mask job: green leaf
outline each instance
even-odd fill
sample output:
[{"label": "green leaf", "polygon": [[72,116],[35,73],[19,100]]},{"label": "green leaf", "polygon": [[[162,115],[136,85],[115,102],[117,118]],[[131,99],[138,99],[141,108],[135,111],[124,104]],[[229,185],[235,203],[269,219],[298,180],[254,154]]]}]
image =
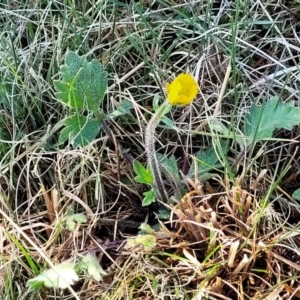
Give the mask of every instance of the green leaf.
[{"label": "green leaf", "polygon": [[126,100],[124,101],[123,101],[121,105],[114,111],[108,115],[108,118],[113,118],[128,114],[133,107],[133,105],[131,101]]},{"label": "green leaf", "polygon": [[80,263],[80,265],[81,269],[85,271],[90,276],[95,280],[99,282],[102,278],[102,276],[107,275],[107,274],[102,268],[99,263],[99,262],[95,256],[91,254],[88,254],[84,257],[83,257]]},{"label": "green leaf", "polygon": [[156,238],[154,235],[146,234],[148,235],[139,236],[135,238],[129,239],[128,240],[128,245],[134,247],[139,245],[143,245],[145,249],[146,250],[150,250],[156,246]]},{"label": "green leaf", "polygon": [[155,112],[159,109],[159,101],[160,99],[158,94],[156,94],[153,99],[153,105],[152,105]]},{"label": "green leaf", "polygon": [[82,224],[87,222],[87,219],[85,215],[81,213],[77,214],[73,214],[67,215],[66,220],[66,228],[71,231],[73,231],[75,228],[77,224]]},{"label": "green leaf", "polygon": [[69,139],[71,140],[71,142],[75,147],[80,146],[87,146],[90,142],[94,140],[100,129],[101,124],[98,120],[77,115],[65,119],[63,122],[65,127],[60,133],[59,139],[59,143],[63,143]]},{"label": "green leaf", "polygon": [[210,127],[210,129],[211,129],[224,135],[224,137],[231,137],[232,133],[231,135],[229,128],[220,121],[218,120],[214,120],[209,123]]},{"label": "green leaf", "polygon": [[[202,149],[195,154],[195,160],[194,158],[188,174],[189,177],[193,177],[195,173],[195,162],[197,163],[198,167],[198,175],[202,175],[207,173],[212,170],[216,169],[222,166],[219,161],[218,155],[217,155],[216,151],[219,151],[217,147],[212,146],[206,149]],[[220,142],[222,150],[221,151],[225,152],[227,143],[223,140]]]},{"label": "green leaf", "polygon": [[62,80],[55,80],[54,85],[57,91],[56,95],[59,100],[65,105],[72,108],[85,109],[91,110],[92,112],[98,111],[98,108],[104,97],[107,87],[107,72],[104,71],[100,63],[94,59],[89,63],[84,56],[80,56],[71,50],[66,53],[65,64],[60,67]]},{"label": "green leaf", "polygon": [[139,228],[142,230],[138,233],[143,234],[154,234],[154,231],[149,224],[143,223],[142,223]]},{"label": "green leaf", "polygon": [[79,278],[74,269],[74,265],[69,262],[63,262],[55,267],[55,269],[50,269],[31,279],[27,281],[27,285],[30,291],[34,290],[38,290],[42,285],[49,288],[56,288],[64,289],[73,284],[80,279]]},{"label": "green leaf", "polygon": [[150,250],[156,246],[156,236],[154,230],[147,224],[143,223],[140,227],[141,231],[142,231],[137,237],[128,239],[128,241],[127,242],[129,247],[135,247],[139,245],[143,245],[145,249],[146,250]]},{"label": "green leaf", "polygon": [[153,178],[152,174],[150,170],[145,168],[139,161],[135,160],[133,163],[133,167],[135,172],[136,172],[137,176],[134,178],[136,182],[141,183],[148,184],[152,184],[153,182]]},{"label": "green leaf", "polygon": [[173,121],[169,118],[165,116],[164,115],[161,119],[162,122],[168,127],[173,129],[177,131],[177,130],[176,126],[175,126]]},{"label": "green leaf", "polygon": [[244,135],[239,133],[235,131],[234,132],[230,130],[227,126],[220,121],[218,120],[213,120],[209,122],[209,126],[211,131],[215,131],[222,134],[221,138],[233,139],[242,146],[245,146],[246,142],[245,141],[246,139]]},{"label": "green leaf", "polygon": [[28,249],[24,247],[22,243],[13,235],[8,232],[6,232],[6,233],[12,241],[16,247],[17,246],[19,248],[26,259],[32,271],[36,274],[37,274],[40,272],[37,264],[34,260],[32,255]]},{"label": "green leaf", "polygon": [[296,189],[292,195],[292,199],[293,198],[296,200],[300,200],[300,189],[297,189],[297,191]]},{"label": "green leaf", "polygon": [[155,231],[153,232],[157,232],[161,231],[161,227],[162,227],[160,223],[157,223],[151,226],[151,228]]},{"label": "green leaf", "polygon": [[170,112],[170,111],[173,107],[173,105],[169,104],[166,105],[166,103],[159,104],[160,100],[160,98],[158,94],[156,94],[153,99],[153,105],[152,105],[155,112],[156,112],[160,109],[162,105],[164,105],[164,109],[161,113],[161,116],[163,116],[169,112]]},{"label": "green leaf", "polygon": [[162,209],[164,210],[159,210],[157,214],[157,217],[161,220],[169,220],[170,218],[170,211],[166,209]]},{"label": "green leaf", "polygon": [[255,141],[271,138],[275,129],[285,129],[290,130],[296,125],[300,124],[300,108],[294,107],[293,103],[284,103],[279,101],[278,97],[274,97],[265,103],[267,104],[259,106],[255,104],[252,104],[250,111],[246,116],[245,135],[251,138],[247,141],[249,145],[252,141]]},{"label": "green leaf", "polygon": [[170,177],[175,184],[180,185],[180,179],[179,172],[176,159],[174,155],[172,155],[169,159],[167,156],[160,153],[157,153],[157,156],[160,163],[167,176]]},{"label": "green leaf", "polygon": [[142,202],[142,206],[147,206],[156,201],[157,196],[154,190],[149,190],[151,191],[144,192],[143,195],[145,196]]}]

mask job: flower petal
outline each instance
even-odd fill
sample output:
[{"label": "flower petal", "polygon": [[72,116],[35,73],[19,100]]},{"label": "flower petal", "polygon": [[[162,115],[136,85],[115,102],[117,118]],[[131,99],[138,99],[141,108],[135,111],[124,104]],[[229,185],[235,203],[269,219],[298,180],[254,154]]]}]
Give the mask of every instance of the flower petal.
[{"label": "flower petal", "polygon": [[183,73],[179,75],[171,82],[171,84],[166,85],[167,96],[168,102],[172,105],[187,105],[193,101],[197,94],[199,89],[197,84],[195,80],[192,75]]},{"label": "flower petal", "polygon": [[169,86],[168,91],[168,100],[170,104],[174,105],[178,104],[178,97],[181,90],[181,83],[177,81],[174,80]]}]

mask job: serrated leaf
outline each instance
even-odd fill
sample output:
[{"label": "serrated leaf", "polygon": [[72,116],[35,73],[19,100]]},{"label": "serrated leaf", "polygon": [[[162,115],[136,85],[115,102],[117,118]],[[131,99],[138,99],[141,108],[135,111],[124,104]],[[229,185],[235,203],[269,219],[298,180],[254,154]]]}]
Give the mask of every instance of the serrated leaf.
[{"label": "serrated leaf", "polygon": [[90,142],[94,140],[100,129],[101,124],[98,120],[77,115],[65,119],[64,122],[65,127],[60,133],[59,139],[59,143],[63,143],[69,139],[75,147],[80,146],[87,146]]},{"label": "serrated leaf", "polygon": [[172,155],[169,159],[167,156],[160,153],[157,153],[157,157],[163,169],[167,174],[167,176],[171,178],[174,183],[178,185],[180,184],[180,179],[179,172],[176,159],[174,155]]},{"label": "serrated leaf", "polygon": [[144,192],[143,195],[145,196],[142,202],[142,206],[147,206],[156,201],[157,196],[154,190],[149,190],[151,191]]},{"label": "serrated leaf", "polygon": [[263,105],[259,106],[255,104],[252,104],[250,111],[246,116],[245,131],[245,135],[251,138],[249,144],[254,140],[256,141],[271,138],[275,129],[285,129],[290,130],[296,125],[300,124],[300,108],[294,107],[292,103],[284,103],[279,101],[278,97],[274,97],[268,101]]},{"label": "serrated leaf", "polygon": [[292,195],[292,199],[293,197],[294,199],[299,201],[300,199],[300,189],[298,189],[294,191]]},{"label": "serrated leaf", "polygon": [[80,267],[90,276],[95,280],[99,282],[102,278],[102,276],[108,275],[107,274],[102,268],[99,263],[99,262],[95,256],[91,254],[88,254],[84,257],[83,257],[80,263]]},{"label": "serrated leaf", "polygon": [[30,290],[36,290],[43,286],[50,288],[57,288],[64,289],[73,284],[80,279],[79,278],[74,269],[74,264],[67,262],[63,262],[55,267],[55,269],[50,269],[45,271],[39,275],[27,281],[27,285]]},{"label": "serrated leaf", "polygon": [[84,56],[80,56],[71,50],[66,53],[65,64],[60,67],[62,80],[54,80],[54,86],[57,91],[56,95],[59,100],[68,107],[80,109],[86,109],[96,112],[104,97],[107,87],[107,72],[104,71],[100,63],[94,59],[89,63]]},{"label": "serrated leaf", "polygon": [[153,182],[153,178],[152,174],[150,170],[145,168],[139,161],[135,160],[133,163],[133,167],[135,172],[136,172],[137,176],[134,178],[136,182],[141,183],[148,184],[152,184]]}]

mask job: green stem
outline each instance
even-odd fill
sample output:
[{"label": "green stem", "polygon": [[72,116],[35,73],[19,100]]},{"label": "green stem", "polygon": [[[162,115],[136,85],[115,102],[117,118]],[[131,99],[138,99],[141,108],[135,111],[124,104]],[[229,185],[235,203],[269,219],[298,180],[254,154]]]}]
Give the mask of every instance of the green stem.
[{"label": "green stem", "polygon": [[155,149],[155,140],[156,142],[155,134],[155,130],[159,123],[162,117],[169,111],[172,106],[168,102],[164,102],[158,109],[152,117],[147,126],[145,133],[145,145],[148,161],[148,165],[153,175],[153,187],[159,200],[166,203],[168,201],[168,197],[165,189],[161,174],[161,172]]}]

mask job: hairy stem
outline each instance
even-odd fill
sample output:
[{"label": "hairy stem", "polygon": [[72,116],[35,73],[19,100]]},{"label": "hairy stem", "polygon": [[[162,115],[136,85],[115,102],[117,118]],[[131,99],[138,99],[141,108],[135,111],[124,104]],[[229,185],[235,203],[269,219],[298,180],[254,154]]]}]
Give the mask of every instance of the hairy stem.
[{"label": "hairy stem", "polygon": [[148,161],[148,165],[153,175],[153,187],[157,195],[158,199],[166,203],[168,201],[168,197],[165,189],[161,174],[160,166],[157,157],[155,147],[155,140],[156,142],[155,134],[155,130],[161,119],[169,110],[171,106],[168,102],[164,102],[158,109],[149,122],[145,132],[145,144]]}]

